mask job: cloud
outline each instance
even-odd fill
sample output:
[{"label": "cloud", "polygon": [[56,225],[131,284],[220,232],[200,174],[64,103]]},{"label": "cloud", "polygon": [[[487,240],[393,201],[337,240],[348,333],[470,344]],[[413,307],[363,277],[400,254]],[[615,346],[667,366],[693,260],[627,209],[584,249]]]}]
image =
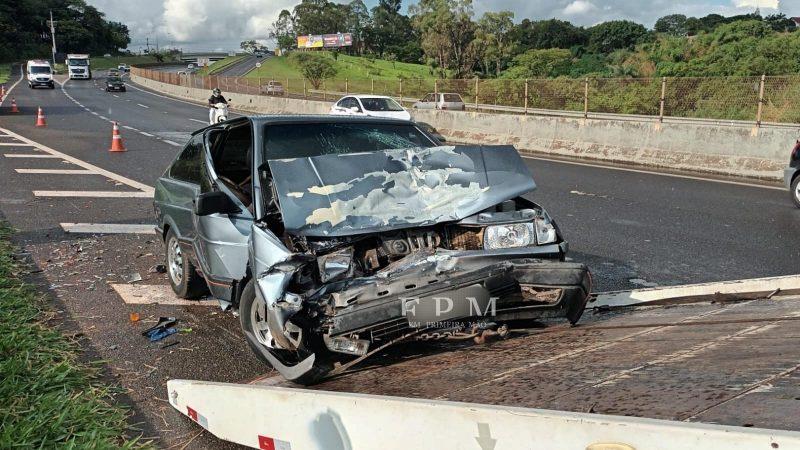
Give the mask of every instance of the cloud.
[{"label": "cloud", "polygon": [[598,8],[592,3],[588,1],[582,0],[575,0],[566,6],[563,10],[563,14],[569,16],[582,15],[590,12]]},{"label": "cloud", "polygon": [[734,0],[734,6],[738,8],[747,8],[751,9],[760,8],[768,8],[777,10],[779,7],[779,0]]},{"label": "cloud", "polygon": [[268,37],[270,24],[276,19],[281,9],[292,9],[298,0],[137,0],[133,1],[107,0],[88,0],[88,2],[106,14],[107,18],[125,23],[129,27],[133,43],[132,47],[137,48],[148,39],[152,46],[157,37],[163,45],[172,43],[176,46],[198,49],[236,49],[240,41],[247,39],[257,39],[262,40]]}]

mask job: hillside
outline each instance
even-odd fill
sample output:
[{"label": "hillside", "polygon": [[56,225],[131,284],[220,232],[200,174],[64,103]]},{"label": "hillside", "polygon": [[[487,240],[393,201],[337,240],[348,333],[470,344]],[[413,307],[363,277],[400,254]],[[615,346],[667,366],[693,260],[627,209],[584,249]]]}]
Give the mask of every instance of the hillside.
[{"label": "hillside", "polygon": [[[331,53],[321,52],[331,59],[337,72],[334,78],[339,79],[396,79],[400,78],[409,79],[430,79],[435,78],[432,69],[426,65],[383,60],[373,58],[344,55],[340,55],[335,59]],[[291,64],[286,56],[266,58],[261,62],[262,66],[250,72],[247,76],[251,78],[302,79],[303,77],[297,67]]]}]

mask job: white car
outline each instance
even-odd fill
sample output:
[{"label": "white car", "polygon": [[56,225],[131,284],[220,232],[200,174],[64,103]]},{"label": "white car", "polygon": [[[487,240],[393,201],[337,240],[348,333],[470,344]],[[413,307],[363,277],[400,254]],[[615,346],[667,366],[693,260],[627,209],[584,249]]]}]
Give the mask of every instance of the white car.
[{"label": "white car", "polygon": [[331,115],[347,115],[389,118],[407,120],[411,120],[411,115],[396,101],[392,97],[369,95],[353,95],[343,97],[332,106],[330,112]]}]

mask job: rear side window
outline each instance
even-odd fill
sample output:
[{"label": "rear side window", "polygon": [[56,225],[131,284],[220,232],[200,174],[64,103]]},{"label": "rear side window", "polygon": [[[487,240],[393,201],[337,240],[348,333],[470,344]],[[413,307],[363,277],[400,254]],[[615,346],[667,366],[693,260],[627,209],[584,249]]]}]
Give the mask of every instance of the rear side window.
[{"label": "rear side window", "polygon": [[169,176],[174,179],[200,185],[205,177],[203,173],[203,152],[202,135],[195,135],[190,141],[179,155],[170,168]]},{"label": "rear side window", "polygon": [[268,125],[266,129],[265,150],[266,159],[280,159],[316,156],[330,154],[341,154],[378,151],[390,149],[429,147],[437,145],[413,125],[378,124],[362,123],[298,123]]},{"label": "rear side window", "polygon": [[457,94],[444,94],[444,102],[463,102],[461,97]]}]

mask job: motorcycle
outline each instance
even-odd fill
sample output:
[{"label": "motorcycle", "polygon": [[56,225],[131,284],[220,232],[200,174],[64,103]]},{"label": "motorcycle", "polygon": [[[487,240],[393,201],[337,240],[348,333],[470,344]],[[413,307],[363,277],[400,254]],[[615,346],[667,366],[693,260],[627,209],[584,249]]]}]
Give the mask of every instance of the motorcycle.
[{"label": "motorcycle", "polygon": [[228,105],[220,102],[213,105],[210,123],[211,125],[223,122],[228,120]]}]

